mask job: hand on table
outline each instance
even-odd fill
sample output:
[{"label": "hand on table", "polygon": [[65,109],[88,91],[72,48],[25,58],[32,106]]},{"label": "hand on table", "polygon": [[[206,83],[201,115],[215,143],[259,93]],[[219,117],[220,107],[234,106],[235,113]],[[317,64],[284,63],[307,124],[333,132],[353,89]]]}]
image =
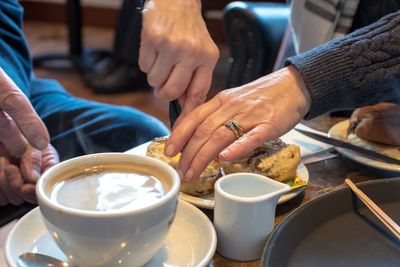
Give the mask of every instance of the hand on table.
[{"label": "hand on table", "polygon": [[143,24],[141,36],[141,44],[139,54],[139,65],[141,70],[146,73],[149,84],[154,87],[156,96],[169,100],[178,99],[182,107],[182,115],[186,114],[205,101],[210,87],[213,71],[219,55],[218,49],[208,33],[205,23],[201,15],[201,8],[198,0],[176,0],[172,1],[158,0],[148,0],[145,5],[143,11]]},{"label": "hand on table", "polygon": [[[183,118],[179,124],[175,127],[167,143],[165,154],[171,157],[183,149],[178,169],[184,180],[192,180],[198,177],[209,162],[218,157],[222,160],[233,160],[245,156],[266,141],[277,138],[291,129],[302,119],[309,109],[310,103],[310,97],[302,79],[294,67],[289,66],[253,82],[239,87],[223,91],[206,103],[198,107],[192,112]],[[235,141],[235,134],[224,125],[229,119],[233,119],[241,125],[244,135]]]},{"label": "hand on table", "polygon": [[14,205],[19,205],[25,202],[36,203],[35,184],[42,173],[49,168],[59,162],[59,158],[55,149],[50,144],[48,147],[41,151],[29,146],[26,152],[18,159],[9,156],[3,146],[0,147],[0,205],[6,205],[10,203]]}]

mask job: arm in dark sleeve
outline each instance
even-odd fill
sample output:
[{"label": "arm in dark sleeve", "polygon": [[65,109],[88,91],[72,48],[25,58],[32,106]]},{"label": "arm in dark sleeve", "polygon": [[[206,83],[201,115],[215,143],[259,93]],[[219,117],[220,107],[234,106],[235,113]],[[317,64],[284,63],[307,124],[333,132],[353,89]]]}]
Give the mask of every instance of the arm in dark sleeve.
[{"label": "arm in dark sleeve", "polygon": [[359,107],[385,101],[400,102],[400,10],[384,17],[375,23],[340,38],[335,39],[323,45],[293,57],[287,59],[286,65],[292,64],[297,68],[303,78],[311,97],[311,108],[305,118],[309,119],[333,110]]},{"label": "arm in dark sleeve", "polygon": [[0,0],[0,66],[25,94],[29,97],[30,95],[29,91],[31,74],[32,69],[31,60],[26,40],[23,34],[22,29],[23,10],[17,0]]}]

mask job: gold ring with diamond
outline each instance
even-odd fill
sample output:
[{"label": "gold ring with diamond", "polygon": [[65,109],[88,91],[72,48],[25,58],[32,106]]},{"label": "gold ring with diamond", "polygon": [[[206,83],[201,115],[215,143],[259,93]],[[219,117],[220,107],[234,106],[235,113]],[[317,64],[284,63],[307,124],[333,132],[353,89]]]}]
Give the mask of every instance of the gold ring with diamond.
[{"label": "gold ring with diamond", "polygon": [[223,125],[227,128],[233,132],[235,136],[236,140],[238,140],[243,134],[243,129],[238,122],[233,119],[230,119]]}]

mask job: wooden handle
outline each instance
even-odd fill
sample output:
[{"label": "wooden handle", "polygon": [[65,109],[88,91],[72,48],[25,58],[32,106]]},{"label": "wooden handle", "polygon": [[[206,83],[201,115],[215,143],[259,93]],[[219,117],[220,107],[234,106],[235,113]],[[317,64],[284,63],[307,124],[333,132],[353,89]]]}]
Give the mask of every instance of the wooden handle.
[{"label": "wooden handle", "polygon": [[400,240],[400,226],[395,222],[380,208],[366,195],[350,180],[349,179],[345,179],[346,184],[350,187],[350,188],[359,198],[371,211],[393,234],[394,235]]}]

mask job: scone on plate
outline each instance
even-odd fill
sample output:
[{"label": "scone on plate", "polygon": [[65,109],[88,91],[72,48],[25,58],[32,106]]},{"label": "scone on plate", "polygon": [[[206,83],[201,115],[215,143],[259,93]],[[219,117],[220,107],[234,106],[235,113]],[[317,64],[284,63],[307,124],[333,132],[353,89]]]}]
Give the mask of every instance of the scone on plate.
[{"label": "scone on plate", "polygon": [[[180,191],[194,196],[202,196],[210,194],[214,191],[214,184],[216,180],[220,175],[220,164],[218,160],[213,160],[202,173],[199,178],[192,182],[182,182],[181,185]],[[180,152],[174,157],[171,158],[164,155],[164,149],[167,138],[165,136],[160,138],[156,138],[152,141],[148,147],[146,155],[150,157],[156,158],[165,162],[174,168],[177,169],[178,164],[181,154]]]},{"label": "scone on plate", "polygon": [[227,161],[221,162],[221,166],[225,173],[226,174],[240,172],[249,172],[258,173],[281,182],[285,182],[295,177],[297,168],[301,160],[300,149],[297,145],[289,144],[291,145],[285,144],[281,139],[277,139],[266,142],[260,147],[255,150],[250,156],[234,161]]},{"label": "scone on plate", "polygon": [[392,157],[396,159],[400,159],[400,105],[392,103],[380,103],[375,105],[363,107],[355,110],[351,116],[347,139],[352,144]]}]

